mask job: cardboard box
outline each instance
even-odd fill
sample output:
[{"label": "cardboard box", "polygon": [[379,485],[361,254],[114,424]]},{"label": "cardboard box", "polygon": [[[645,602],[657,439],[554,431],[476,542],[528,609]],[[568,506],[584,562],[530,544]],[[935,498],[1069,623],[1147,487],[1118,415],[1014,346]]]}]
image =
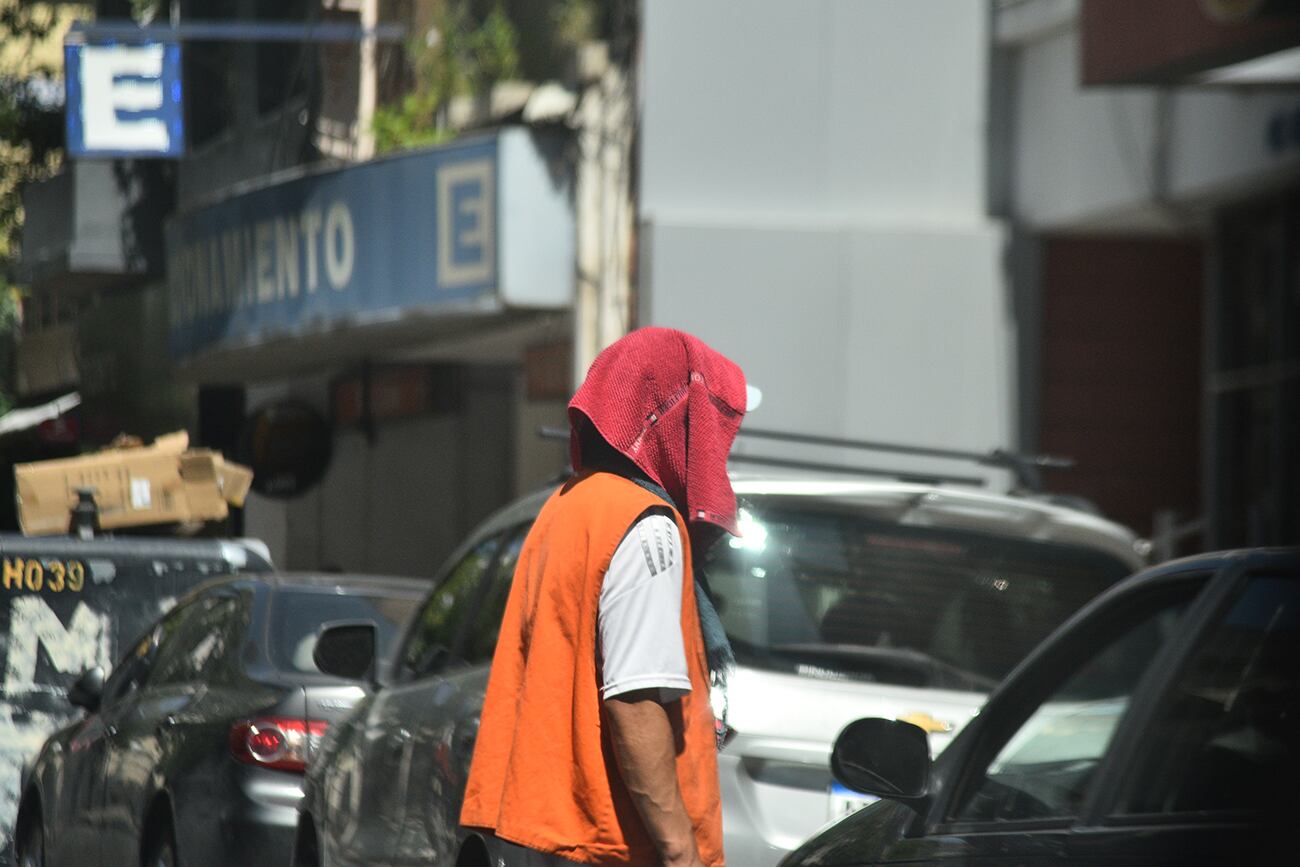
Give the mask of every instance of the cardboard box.
[{"label": "cardboard box", "polygon": [[183,431],[159,437],[152,445],[118,447],[72,458],[15,465],[15,476],[20,526],[26,535],[66,534],[79,488],[92,488],[99,514],[99,527],[104,530],[133,526],[225,519],[231,505],[242,506],[251,486],[252,472],[248,468],[224,460],[220,452],[188,448],[188,435]]},{"label": "cardboard box", "polygon": [[252,469],[243,465],[221,459],[218,465],[223,495],[229,505],[242,508],[250,491],[254,475]]}]

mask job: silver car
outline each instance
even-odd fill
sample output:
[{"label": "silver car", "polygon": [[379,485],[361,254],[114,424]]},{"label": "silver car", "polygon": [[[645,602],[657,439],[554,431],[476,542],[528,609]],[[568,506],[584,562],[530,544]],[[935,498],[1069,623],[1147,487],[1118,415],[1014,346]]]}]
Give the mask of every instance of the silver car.
[{"label": "silver car", "polygon": [[[995,684],[1048,633],[1094,596],[1141,565],[1140,544],[1131,532],[1094,514],[1032,498],[905,482],[735,477],[743,535],[722,542],[704,566],[739,662],[726,691],[712,695],[716,715],[726,723],[729,739],[719,755],[727,861],[743,867],[772,865],[828,821],[867,802],[835,784],[829,769],[830,746],[846,723],[865,716],[907,720],[928,731],[935,754],[970,720]],[[307,779],[294,862],[299,865],[430,864],[485,867],[496,862],[488,842],[458,826],[458,816],[490,663],[514,567],[524,537],[550,490],[521,499],[492,517],[453,555],[400,645],[389,680],[332,731]]]}]

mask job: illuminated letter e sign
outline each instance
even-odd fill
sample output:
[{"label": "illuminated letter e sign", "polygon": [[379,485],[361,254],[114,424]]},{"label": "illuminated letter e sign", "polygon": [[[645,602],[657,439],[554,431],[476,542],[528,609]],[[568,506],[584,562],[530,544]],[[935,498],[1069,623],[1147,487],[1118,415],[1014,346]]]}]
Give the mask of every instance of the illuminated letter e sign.
[{"label": "illuminated letter e sign", "polygon": [[494,165],[488,157],[457,162],[440,168],[437,175],[438,284],[440,288],[455,288],[491,282],[494,275],[495,244],[494,239],[495,215]]},{"label": "illuminated letter e sign", "polygon": [[184,149],[180,46],[172,43],[102,44],[71,42],[65,45],[65,78],[67,90],[67,137],[69,153],[74,157],[179,157]]}]

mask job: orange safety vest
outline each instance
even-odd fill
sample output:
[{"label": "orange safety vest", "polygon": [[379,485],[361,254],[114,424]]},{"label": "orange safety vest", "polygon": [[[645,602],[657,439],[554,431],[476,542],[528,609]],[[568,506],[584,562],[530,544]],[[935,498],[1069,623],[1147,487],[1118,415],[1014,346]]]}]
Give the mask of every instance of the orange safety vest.
[{"label": "orange safety vest", "polygon": [[[510,842],[586,864],[660,865],[659,858],[622,781],[613,750],[602,699],[597,635],[600,589],[613,554],[631,525],[648,509],[666,505],[660,498],[621,476],[598,472],[582,474],[558,490],[545,504],[521,549],[493,662],[461,814],[461,825],[488,830]],[[698,850],[707,867],[722,867],[724,862],[715,734],[706,657],[696,606],[686,528],[674,509],[674,517],[682,533],[684,559],[681,625],[692,691],[667,707],[678,738],[677,775],[685,806],[693,822]]]}]

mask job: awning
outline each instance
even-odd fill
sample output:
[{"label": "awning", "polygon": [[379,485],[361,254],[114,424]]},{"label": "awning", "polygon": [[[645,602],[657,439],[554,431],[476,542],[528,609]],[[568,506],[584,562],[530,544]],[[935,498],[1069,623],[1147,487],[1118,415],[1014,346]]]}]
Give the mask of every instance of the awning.
[{"label": "awning", "polygon": [[456,337],[470,324],[489,327],[523,316],[566,310],[573,295],[575,231],[564,137],[511,127],[482,137],[326,171],[311,171],[232,196],[173,218],[167,231],[171,355],[191,378],[223,358],[267,375],[267,361],[284,360],[281,376],[315,347],[327,362],[335,352],[357,357],[429,341],[436,333]]},{"label": "awning", "polygon": [[77,392],[72,392],[47,403],[32,407],[27,407],[13,410],[0,417],[0,436],[23,431],[33,428],[44,422],[56,419],[80,405],[82,396]]}]

